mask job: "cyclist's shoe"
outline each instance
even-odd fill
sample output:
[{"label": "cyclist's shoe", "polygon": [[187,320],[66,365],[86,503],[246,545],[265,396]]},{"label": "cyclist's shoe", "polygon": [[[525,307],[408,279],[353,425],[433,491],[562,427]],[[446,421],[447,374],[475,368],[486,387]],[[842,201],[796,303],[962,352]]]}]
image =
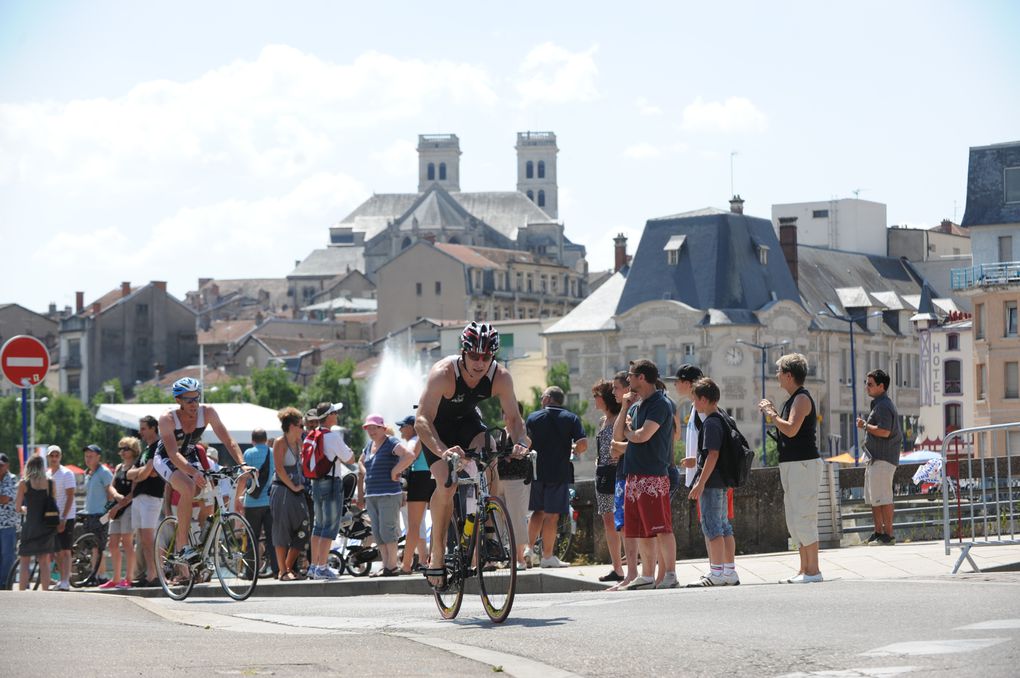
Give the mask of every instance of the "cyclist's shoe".
[{"label": "cyclist's shoe", "polygon": [[195,550],[189,545],[182,549],[174,555],[174,560],[178,561],[185,564],[195,564],[201,560],[201,554]]},{"label": "cyclist's shoe", "polygon": [[569,567],[571,564],[560,560],[557,556],[554,555],[547,558],[541,558],[540,564],[542,568],[562,568]]}]

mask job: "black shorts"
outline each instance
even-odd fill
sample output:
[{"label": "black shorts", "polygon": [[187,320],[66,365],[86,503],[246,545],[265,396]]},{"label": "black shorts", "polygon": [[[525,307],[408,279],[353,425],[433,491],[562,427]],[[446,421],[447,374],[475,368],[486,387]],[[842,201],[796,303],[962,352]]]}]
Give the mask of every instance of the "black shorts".
[{"label": "black shorts", "polygon": [[[487,430],[486,425],[476,415],[453,420],[447,423],[433,422],[439,439],[449,447],[458,446],[465,450],[469,448],[476,435]],[[429,467],[440,458],[426,447],[423,442],[422,449]]]},{"label": "black shorts", "polygon": [[431,476],[431,471],[412,471],[408,473],[407,488],[407,502],[429,502],[436,487],[435,481]]},{"label": "black shorts", "polygon": [[65,526],[63,532],[55,532],[55,551],[68,551],[72,548],[74,537],[74,531],[76,520],[73,518],[63,522]]}]

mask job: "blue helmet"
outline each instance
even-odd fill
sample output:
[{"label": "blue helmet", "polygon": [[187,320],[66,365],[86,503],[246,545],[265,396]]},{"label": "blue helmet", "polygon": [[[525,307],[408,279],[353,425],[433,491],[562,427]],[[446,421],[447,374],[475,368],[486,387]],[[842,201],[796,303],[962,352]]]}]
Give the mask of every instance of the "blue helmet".
[{"label": "blue helmet", "polygon": [[176,398],[188,392],[197,392],[201,393],[202,389],[201,383],[196,379],[189,377],[184,377],[173,383],[172,390],[172,395]]}]

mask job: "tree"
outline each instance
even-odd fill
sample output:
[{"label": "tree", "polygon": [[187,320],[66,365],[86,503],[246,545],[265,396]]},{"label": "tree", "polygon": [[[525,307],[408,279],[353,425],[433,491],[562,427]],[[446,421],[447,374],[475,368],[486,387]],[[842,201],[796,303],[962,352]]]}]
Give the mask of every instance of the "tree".
[{"label": "tree", "polygon": [[274,363],[262,369],[253,369],[251,375],[251,389],[253,393],[255,403],[261,406],[276,409],[297,405],[301,396],[300,387],[292,381],[289,373],[280,364]]},{"label": "tree", "polygon": [[[569,366],[564,362],[552,364],[547,373],[546,386],[557,386],[562,389],[565,394],[570,392]],[[500,403],[497,399],[492,398],[480,403],[483,420],[488,426],[503,426],[503,415]],[[542,408],[541,397],[544,390],[531,386],[532,398],[531,402],[519,401],[523,407],[523,418]],[[595,432],[594,427],[583,420],[583,415],[587,412],[588,404],[587,400],[580,400],[575,407],[565,407],[582,418],[586,435],[593,436]]]},{"label": "tree", "polygon": [[152,404],[165,403],[170,404],[174,403],[174,399],[170,393],[154,384],[146,384],[135,389],[133,399],[135,403]]},{"label": "tree", "polygon": [[352,378],[357,363],[352,359],[348,358],[341,362],[330,359],[324,361],[315,376],[302,395],[302,400],[306,409],[313,407],[322,402],[343,403],[343,407],[338,416],[339,425],[347,429],[346,439],[351,448],[357,450],[363,446],[365,439],[361,426],[362,407],[361,384]]},{"label": "tree", "polygon": [[[117,461],[116,447],[118,442],[125,432],[120,426],[101,421],[94,416],[98,411],[100,405],[110,403],[122,403],[125,399],[119,379],[110,379],[101,386],[99,390],[92,398],[90,411],[93,415],[91,421],[86,434],[87,442],[84,444],[97,444],[103,451],[104,461],[113,462]],[[109,393],[105,392],[107,387],[113,390]]]},{"label": "tree", "polygon": [[242,403],[255,401],[255,397],[248,379],[245,377],[233,377],[225,383],[218,384],[206,390],[204,394],[204,401],[211,404],[222,403]]}]

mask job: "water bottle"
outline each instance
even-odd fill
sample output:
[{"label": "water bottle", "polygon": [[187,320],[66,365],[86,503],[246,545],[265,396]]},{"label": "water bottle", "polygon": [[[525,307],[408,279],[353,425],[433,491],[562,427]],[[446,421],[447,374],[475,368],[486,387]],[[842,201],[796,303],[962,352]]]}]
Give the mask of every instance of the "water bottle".
[{"label": "water bottle", "polygon": [[475,515],[471,514],[466,517],[462,539],[462,545],[466,547],[472,537],[475,525]]},{"label": "water bottle", "polygon": [[466,513],[473,514],[477,512],[477,506],[476,489],[474,485],[470,485],[467,487],[466,500],[465,504],[466,506]]}]

